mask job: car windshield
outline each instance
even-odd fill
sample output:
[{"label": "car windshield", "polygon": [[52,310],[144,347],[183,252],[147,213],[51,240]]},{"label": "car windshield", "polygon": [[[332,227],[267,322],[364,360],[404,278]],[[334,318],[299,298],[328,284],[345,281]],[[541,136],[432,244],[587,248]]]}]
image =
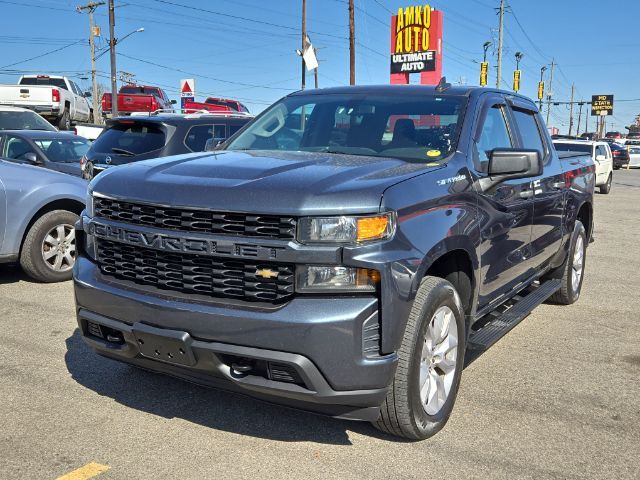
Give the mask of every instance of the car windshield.
[{"label": "car windshield", "polygon": [[33,139],[34,143],[39,147],[50,161],[57,163],[78,163],[83,155],[88,151],[90,144],[86,139],[77,137],[66,139]]},{"label": "car windshield", "polygon": [[34,130],[57,131],[54,127],[41,116],[33,112],[27,111],[0,111],[0,130]]},{"label": "car windshield", "polygon": [[558,143],[554,142],[554,144],[556,151],[567,151],[582,152],[592,154],[592,146],[589,144],[565,143]]},{"label": "car windshield", "polygon": [[227,150],[268,150],[316,152],[398,158],[414,162],[436,162],[442,160],[455,150],[466,98],[461,96],[409,95],[337,94],[288,96],[272,106],[252,123],[227,146]]}]

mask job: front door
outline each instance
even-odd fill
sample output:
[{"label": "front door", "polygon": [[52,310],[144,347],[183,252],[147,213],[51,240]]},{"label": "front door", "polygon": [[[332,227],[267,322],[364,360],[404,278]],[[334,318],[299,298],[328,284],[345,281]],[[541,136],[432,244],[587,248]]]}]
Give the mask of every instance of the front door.
[{"label": "front door", "polygon": [[[479,289],[479,308],[483,307],[506,294],[529,275],[527,261],[531,255],[531,234],[533,210],[533,193],[530,179],[516,179],[503,182],[486,190],[478,189],[481,242],[479,249],[481,268],[481,275]],[[493,150],[497,148],[517,148],[517,139],[510,120],[511,116],[504,99],[501,95],[488,94],[482,103],[480,112],[474,132],[474,141],[472,145],[472,167],[479,179],[487,176],[489,159]]]}]

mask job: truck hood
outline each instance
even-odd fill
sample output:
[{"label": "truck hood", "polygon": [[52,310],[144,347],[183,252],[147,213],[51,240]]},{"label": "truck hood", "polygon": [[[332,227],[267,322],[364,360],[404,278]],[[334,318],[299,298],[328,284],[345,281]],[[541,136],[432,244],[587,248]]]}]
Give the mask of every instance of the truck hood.
[{"label": "truck hood", "polygon": [[438,167],[389,158],[302,152],[253,151],[221,151],[217,152],[183,155],[138,162],[106,170],[95,178],[90,187],[94,192],[112,197],[157,204],[229,211],[292,215],[315,215],[329,213],[370,213],[379,211],[383,191],[392,185]]}]

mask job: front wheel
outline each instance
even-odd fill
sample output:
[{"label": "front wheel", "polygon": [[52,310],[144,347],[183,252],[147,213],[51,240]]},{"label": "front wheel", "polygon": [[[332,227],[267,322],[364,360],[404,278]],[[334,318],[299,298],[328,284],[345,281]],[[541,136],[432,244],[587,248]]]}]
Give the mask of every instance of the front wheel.
[{"label": "front wheel", "polygon": [[462,373],[466,341],[464,314],[458,294],[452,284],[443,279],[426,276],[421,283],[409,317],[401,346],[398,352],[398,364],[395,376],[381,409],[380,417],[374,425],[386,433],[414,440],[421,440],[432,436],[444,427],[453,409]]}]

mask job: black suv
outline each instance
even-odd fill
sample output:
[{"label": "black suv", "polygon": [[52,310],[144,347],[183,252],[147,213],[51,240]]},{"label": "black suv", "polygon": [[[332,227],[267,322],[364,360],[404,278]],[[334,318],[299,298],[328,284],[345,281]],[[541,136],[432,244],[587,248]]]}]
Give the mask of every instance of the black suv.
[{"label": "black suv", "polygon": [[94,142],[89,150],[81,160],[81,166],[84,178],[90,180],[103,170],[112,166],[117,166],[148,159],[209,150],[233,135],[252,119],[249,114],[235,113],[179,114],[166,114],[153,116],[117,118],[107,122],[107,127]]}]

